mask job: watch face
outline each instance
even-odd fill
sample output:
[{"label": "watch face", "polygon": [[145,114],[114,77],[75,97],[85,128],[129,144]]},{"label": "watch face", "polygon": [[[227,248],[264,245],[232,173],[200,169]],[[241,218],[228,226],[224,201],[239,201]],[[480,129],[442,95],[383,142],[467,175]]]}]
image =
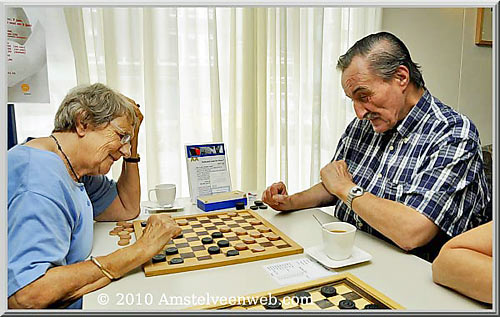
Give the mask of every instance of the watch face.
[{"label": "watch face", "polygon": [[357,186],[353,188],[352,189],[352,194],[355,195],[361,195],[363,193],[363,189],[361,187]]},{"label": "watch face", "polygon": [[350,194],[355,197],[361,196],[366,191],[362,188],[364,187],[358,186],[353,186],[355,187],[351,188]]}]

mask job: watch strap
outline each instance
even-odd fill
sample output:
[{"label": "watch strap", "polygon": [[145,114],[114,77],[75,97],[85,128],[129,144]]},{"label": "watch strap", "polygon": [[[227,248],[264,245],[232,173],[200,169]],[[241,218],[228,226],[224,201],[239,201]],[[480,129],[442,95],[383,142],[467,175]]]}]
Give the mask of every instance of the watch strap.
[{"label": "watch strap", "polygon": [[351,210],[352,208],[352,203],[353,197],[351,193],[352,192],[349,192],[347,198],[346,204],[348,209]]},{"label": "watch strap", "polygon": [[140,162],[140,157],[138,154],[137,157],[133,157],[123,158],[124,161],[130,163],[136,163]]}]

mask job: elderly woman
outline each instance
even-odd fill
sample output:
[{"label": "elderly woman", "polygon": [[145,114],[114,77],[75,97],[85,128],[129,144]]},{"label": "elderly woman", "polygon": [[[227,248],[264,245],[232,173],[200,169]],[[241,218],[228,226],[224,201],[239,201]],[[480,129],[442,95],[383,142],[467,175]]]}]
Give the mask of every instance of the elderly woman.
[{"label": "elderly woman", "polygon": [[492,221],[479,226],[454,237],[445,244],[432,265],[433,282],[445,286],[474,299],[487,303],[492,304],[493,281],[492,276],[493,269],[492,246],[493,235],[492,228]]},{"label": "elderly woman", "polygon": [[[147,261],[161,250],[167,242],[182,231],[168,215],[156,215],[149,217],[144,233],[136,243],[105,256],[96,257],[94,261],[86,260],[92,248],[93,220],[102,221],[128,220],[138,216],[140,199],[140,184],[138,167],[137,136],[143,117],[135,102],[101,84],[75,88],[66,96],[56,114],[54,131],[50,136],[32,139],[11,149],[8,153],[8,308],[81,308],[81,296],[100,288]],[[119,157],[124,157],[120,178],[116,183],[104,176]]]}]

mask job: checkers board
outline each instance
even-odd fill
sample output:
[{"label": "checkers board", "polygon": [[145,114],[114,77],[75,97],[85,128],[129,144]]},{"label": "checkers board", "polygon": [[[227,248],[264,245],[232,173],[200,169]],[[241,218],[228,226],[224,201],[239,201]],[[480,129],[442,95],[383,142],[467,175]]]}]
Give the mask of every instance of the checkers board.
[{"label": "checkers board", "polygon": [[245,296],[240,300],[234,297],[232,304],[228,298],[228,303],[190,307],[189,309],[202,310],[207,310],[220,309],[231,310],[235,309],[242,310],[267,310],[271,309],[294,310],[334,310],[347,309],[354,310],[377,309],[404,309],[404,307],[395,302],[350,273],[339,274],[315,280]]},{"label": "checkers board", "polygon": [[[192,215],[173,217],[182,229],[182,235],[171,240],[159,256],[163,258],[159,262],[157,257],[145,263],[143,267],[146,276],[151,276],[196,270],[260,260],[302,253],[303,248],[254,211],[249,210],[214,212]],[[139,219],[133,222],[136,239],[139,239],[142,233],[144,222]],[[212,254],[213,248],[220,249],[218,253]],[[175,253],[169,251],[173,249]]]}]

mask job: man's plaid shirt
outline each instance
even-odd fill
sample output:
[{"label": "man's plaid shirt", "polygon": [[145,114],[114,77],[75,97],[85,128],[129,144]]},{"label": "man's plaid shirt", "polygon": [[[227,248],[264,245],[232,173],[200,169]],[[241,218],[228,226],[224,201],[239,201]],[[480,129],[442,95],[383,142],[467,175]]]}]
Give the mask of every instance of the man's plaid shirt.
[{"label": "man's plaid shirt", "polygon": [[[454,236],[485,222],[491,220],[492,215],[485,212],[485,206],[490,199],[483,167],[483,162],[479,134],[473,123],[467,118],[441,102],[426,90],[420,100],[411,110],[408,115],[391,130],[381,134],[374,132],[371,123],[367,120],[354,119],[349,125],[338,144],[334,160],[345,160],[355,183],[376,196],[402,203],[425,215],[439,227],[448,236]],[[340,200],[336,201],[335,215],[338,219],[355,224],[358,228],[378,236],[381,236]]]}]

